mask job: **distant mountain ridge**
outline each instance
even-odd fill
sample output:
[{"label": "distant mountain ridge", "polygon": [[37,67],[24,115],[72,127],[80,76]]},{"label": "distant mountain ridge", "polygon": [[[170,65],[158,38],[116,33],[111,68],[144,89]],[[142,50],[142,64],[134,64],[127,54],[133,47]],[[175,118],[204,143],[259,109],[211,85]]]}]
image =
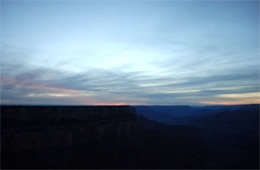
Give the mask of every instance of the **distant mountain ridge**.
[{"label": "distant mountain ridge", "polygon": [[210,169],[259,169],[259,126],[260,104],[253,104],[251,105],[220,106],[189,107],[185,107],[167,106],[168,107],[160,106],[136,107],[138,114],[142,115],[148,119],[169,125],[175,126],[177,125],[190,127],[197,130],[201,140],[204,142],[208,149],[208,157],[205,166]]},{"label": "distant mountain ridge", "polygon": [[207,114],[212,114],[224,111],[233,111],[238,110],[244,108],[250,108],[255,109],[255,110],[260,108],[260,104],[252,104],[250,105],[233,105],[205,106],[190,106],[186,105],[174,106],[135,106],[137,113],[142,115],[148,119],[166,123],[170,120],[174,118],[188,117],[195,116],[199,116]]}]

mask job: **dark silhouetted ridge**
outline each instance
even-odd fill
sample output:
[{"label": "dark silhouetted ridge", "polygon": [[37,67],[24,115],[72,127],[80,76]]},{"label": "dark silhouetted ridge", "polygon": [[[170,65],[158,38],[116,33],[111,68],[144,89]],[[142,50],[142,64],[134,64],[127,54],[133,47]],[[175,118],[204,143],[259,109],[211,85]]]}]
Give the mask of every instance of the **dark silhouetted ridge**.
[{"label": "dark silhouetted ridge", "polygon": [[56,169],[54,168],[62,169],[66,168],[70,169],[107,168],[111,169],[118,168],[123,169],[128,168],[134,168],[138,169],[143,168],[153,169],[164,168],[204,168],[203,160],[205,160],[206,152],[205,146],[197,134],[195,129],[184,126],[170,126],[147,120],[141,116],[137,115],[134,107],[126,106],[1,106],[1,145],[2,151],[1,163],[2,168],[35,169]]}]

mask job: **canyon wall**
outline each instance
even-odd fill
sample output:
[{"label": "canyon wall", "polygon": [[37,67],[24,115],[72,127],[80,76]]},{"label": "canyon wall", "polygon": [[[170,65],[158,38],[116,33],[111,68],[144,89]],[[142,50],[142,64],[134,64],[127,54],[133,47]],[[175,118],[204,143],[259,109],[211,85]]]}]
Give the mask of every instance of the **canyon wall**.
[{"label": "canyon wall", "polygon": [[[113,152],[119,149],[121,141],[129,137],[137,117],[136,113],[134,108],[127,106],[41,106],[1,106],[1,133],[2,163],[3,168],[33,168],[37,167],[46,168],[67,168],[65,167],[73,168],[73,163],[77,167],[82,164],[86,167],[96,164],[90,161],[96,157],[101,157],[96,155],[110,149],[114,146]],[[81,160],[84,156],[86,160],[79,163],[75,162],[77,156]],[[89,163],[84,162],[89,160]]]}]

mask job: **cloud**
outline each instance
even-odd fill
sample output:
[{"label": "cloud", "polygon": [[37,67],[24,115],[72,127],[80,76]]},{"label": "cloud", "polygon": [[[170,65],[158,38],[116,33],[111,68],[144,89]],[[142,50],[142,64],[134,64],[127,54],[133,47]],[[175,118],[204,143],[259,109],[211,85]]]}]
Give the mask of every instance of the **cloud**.
[{"label": "cloud", "polygon": [[180,80],[167,76],[147,75],[143,72],[127,72],[116,70],[95,69],[81,73],[75,73],[65,72],[46,67],[40,68],[32,66],[26,67],[20,67],[21,72],[14,71],[9,74],[5,74],[1,79],[1,98],[3,103],[20,104],[106,104],[114,104],[118,103],[131,104],[186,104],[213,103],[219,101],[225,94],[256,93],[258,89],[258,74],[240,73],[229,75],[230,74],[222,75],[202,76],[184,77]]},{"label": "cloud", "polygon": [[58,49],[58,51],[44,51],[8,46],[4,46],[1,52],[1,102],[15,104],[110,104],[125,103],[132,104],[195,104],[234,103],[240,103],[259,100],[248,96],[242,98],[223,98],[223,95],[236,94],[259,93],[259,59],[254,50],[240,49],[233,47],[203,43],[192,43],[188,40],[183,39],[183,43],[173,39],[166,41],[161,40],[156,43],[150,43],[140,44],[141,41],[135,45],[132,41],[119,41],[115,43],[114,41],[98,41],[92,46],[84,43],[78,48]]}]

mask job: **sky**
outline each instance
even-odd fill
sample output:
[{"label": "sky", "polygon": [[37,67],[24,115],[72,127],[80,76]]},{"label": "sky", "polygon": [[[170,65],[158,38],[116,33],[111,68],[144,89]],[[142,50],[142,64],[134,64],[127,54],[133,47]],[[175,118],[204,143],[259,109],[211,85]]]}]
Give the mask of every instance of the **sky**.
[{"label": "sky", "polygon": [[58,0],[54,1],[44,0],[37,1],[29,0],[1,0],[1,59],[0,104],[35,105],[159,105],[200,105],[223,104],[227,105],[240,104],[260,103],[260,93],[259,18],[259,1],[255,0],[241,1],[231,0],[208,1],[188,0],[183,1],[175,0],[112,0],[84,0]]}]

